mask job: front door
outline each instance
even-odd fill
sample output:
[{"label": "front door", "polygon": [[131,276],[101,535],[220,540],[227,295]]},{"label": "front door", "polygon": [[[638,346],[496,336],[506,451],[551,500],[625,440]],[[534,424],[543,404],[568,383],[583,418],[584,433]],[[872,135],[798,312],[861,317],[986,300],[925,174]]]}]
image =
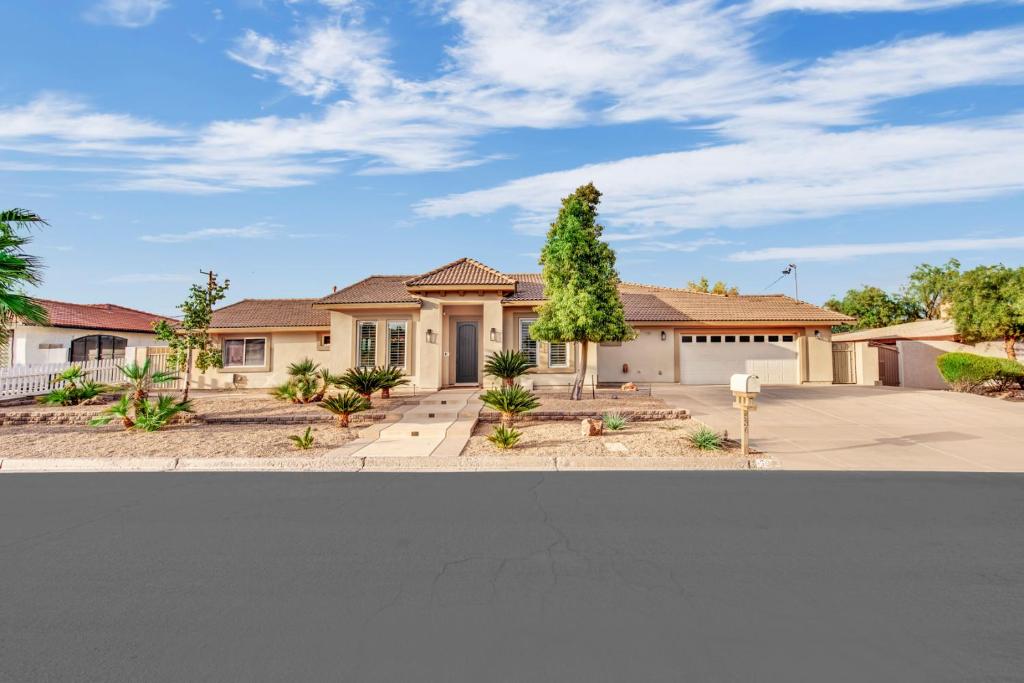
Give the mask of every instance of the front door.
[{"label": "front door", "polygon": [[479,384],[478,371],[478,329],[476,321],[456,322],[456,363],[455,380],[456,384]]}]

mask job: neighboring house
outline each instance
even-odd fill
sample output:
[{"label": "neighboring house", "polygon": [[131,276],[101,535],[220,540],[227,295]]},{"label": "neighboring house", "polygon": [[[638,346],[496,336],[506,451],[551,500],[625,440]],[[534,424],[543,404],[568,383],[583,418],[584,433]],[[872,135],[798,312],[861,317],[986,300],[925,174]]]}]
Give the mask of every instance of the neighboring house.
[{"label": "neighboring house", "polygon": [[[540,274],[505,274],[465,257],[420,275],[374,275],[319,299],[247,299],[215,311],[211,328],[224,350],[225,366],[197,377],[199,387],[247,386],[268,387],[285,381],[288,363],[308,357],[339,373],[348,368],[388,365],[403,367],[414,385],[424,389],[486,383],[482,368],[487,354],[504,349],[519,349],[537,365],[527,380],[536,385],[569,385],[576,370],[576,344],[536,342],[529,337],[529,329],[544,298]],[[593,345],[587,373],[598,382],[680,382],[690,384],[723,384],[736,372],[755,372],[767,384],[832,383],[831,325],[851,322],[852,318],[780,295],[728,296],[690,292],[680,289],[623,283],[620,290],[627,319],[639,334],[635,341]]]},{"label": "neighboring house", "polygon": [[157,341],[152,329],[153,323],[159,320],[173,320],[159,315],[111,304],[79,304],[42,299],[35,300],[47,310],[49,325],[43,326],[17,321],[11,331],[7,348],[0,364],[7,366],[31,365],[71,361],[75,362],[112,358],[123,358],[126,347],[166,345]]},{"label": "neighboring house", "polygon": [[1006,357],[1002,341],[980,343],[973,345],[964,344],[952,319],[934,320],[922,320],[880,328],[862,330],[832,335],[835,363],[836,383],[853,383],[867,385],[903,386],[913,388],[942,389],[947,386],[936,366],[936,358],[946,352],[960,351],[995,357]]}]

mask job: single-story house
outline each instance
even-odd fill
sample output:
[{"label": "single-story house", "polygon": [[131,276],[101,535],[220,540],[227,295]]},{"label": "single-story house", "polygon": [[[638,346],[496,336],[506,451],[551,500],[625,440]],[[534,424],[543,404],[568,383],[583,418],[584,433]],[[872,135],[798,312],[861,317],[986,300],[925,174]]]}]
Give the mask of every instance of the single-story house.
[{"label": "single-story house", "polygon": [[[836,334],[832,336],[833,343],[835,378],[836,383],[897,386],[931,389],[943,389],[947,386],[937,369],[936,360],[942,354],[955,351],[997,357],[1006,357],[1002,341],[981,342],[973,345],[964,343],[952,319],[943,318],[935,320],[921,320],[890,326]],[[1024,352],[1022,345],[1018,345],[1018,354]]]},{"label": "single-story house", "polygon": [[158,320],[176,321],[159,315],[108,303],[96,304],[80,304],[42,299],[34,299],[47,310],[49,324],[44,326],[17,320],[9,333],[8,342],[0,359],[0,367],[31,365],[71,361],[76,362],[112,358],[124,358],[125,347],[145,347],[166,345],[157,341],[153,331],[153,324]]},{"label": "single-story house", "polygon": [[[488,354],[504,349],[519,349],[536,365],[527,380],[536,386],[570,385],[578,361],[576,344],[536,342],[528,334],[544,295],[540,273],[503,273],[472,259],[463,258],[418,275],[374,275],[317,299],[247,299],[216,310],[211,329],[224,350],[224,366],[197,377],[200,387],[269,387],[285,381],[289,363],[308,357],[339,373],[350,367],[389,365],[403,367],[414,385],[423,389],[490,383],[482,368]],[[620,292],[627,319],[639,335],[633,341],[592,345],[588,360],[588,383],[658,382],[696,384],[722,384],[735,372],[754,372],[769,384],[832,383],[831,326],[851,321],[850,317],[781,295],[715,295],[641,284],[621,283]]]}]

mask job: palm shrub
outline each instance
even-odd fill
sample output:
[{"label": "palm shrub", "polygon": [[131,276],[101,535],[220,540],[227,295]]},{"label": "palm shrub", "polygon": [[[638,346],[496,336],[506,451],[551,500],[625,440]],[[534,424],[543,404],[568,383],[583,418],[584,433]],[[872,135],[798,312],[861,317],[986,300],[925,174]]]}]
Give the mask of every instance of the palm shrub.
[{"label": "palm shrub", "polygon": [[485,391],[481,396],[481,401],[486,405],[501,414],[501,423],[505,426],[510,428],[517,416],[535,409],[540,405],[538,397],[517,384]]},{"label": "palm shrub", "polygon": [[603,423],[605,428],[612,431],[619,431],[624,429],[628,423],[627,418],[618,413],[606,413],[602,418]]},{"label": "palm shrub", "polygon": [[127,382],[129,394],[137,412],[147,401],[154,385],[176,380],[178,376],[173,373],[163,371],[151,372],[151,360],[147,358],[142,364],[132,363],[118,367]]},{"label": "palm shrub", "polygon": [[52,390],[45,395],[36,399],[42,404],[66,406],[76,405],[89,401],[107,390],[107,386],[88,379],[81,367],[76,365],[69,368],[55,377],[54,382],[60,382],[62,385]]},{"label": "palm shrub", "polygon": [[499,449],[504,450],[513,448],[521,439],[522,433],[511,427],[507,427],[504,425],[498,425],[487,439]]},{"label": "palm shrub", "polygon": [[336,385],[339,380],[325,368],[307,358],[288,365],[287,372],[290,378],[287,382],[272,389],[269,393],[275,398],[298,404],[304,404],[320,402],[330,387]]},{"label": "palm shrub", "polygon": [[314,438],[311,427],[307,426],[307,427],[304,433],[300,435],[291,435],[288,437],[295,445],[297,449],[306,450],[312,447],[314,442]]},{"label": "palm shrub", "polygon": [[38,302],[22,292],[25,285],[37,286],[41,283],[42,264],[38,258],[25,252],[24,247],[30,242],[30,238],[20,233],[34,225],[42,226],[47,225],[46,221],[33,212],[23,209],[0,210],[0,347],[7,343],[8,333],[15,318],[38,325],[48,325],[47,311]]},{"label": "palm shrub", "polygon": [[702,451],[717,451],[722,450],[724,446],[722,436],[713,430],[706,426],[701,426],[687,434],[687,439],[691,446]]},{"label": "palm shrub", "polygon": [[125,394],[115,403],[107,408],[99,415],[90,420],[90,426],[100,426],[108,424],[115,419],[120,419],[125,430],[131,430],[135,425],[133,417],[133,406],[132,401],[129,395]]},{"label": "palm shrub", "polygon": [[382,388],[380,374],[377,368],[349,368],[338,380],[339,385],[348,389],[363,397],[366,401],[368,405],[371,404],[372,394]]},{"label": "palm shrub", "polygon": [[349,427],[351,414],[366,410],[371,407],[369,401],[364,397],[352,391],[346,391],[343,393],[325,398],[318,405],[336,415],[338,419],[339,426],[345,428]]},{"label": "palm shrub", "polygon": [[532,366],[527,357],[518,350],[502,350],[489,355],[484,366],[484,371],[487,375],[501,379],[504,386],[514,385],[519,377],[525,375]]},{"label": "palm shrub", "polygon": [[136,429],[149,432],[157,431],[163,428],[174,418],[185,412],[192,412],[192,406],[190,401],[176,401],[172,395],[161,395],[154,401],[147,401],[141,405],[141,411],[137,406],[134,419]]},{"label": "palm shrub", "polygon": [[379,385],[381,392],[381,398],[390,398],[390,391],[397,387],[409,384],[409,380],[401,368],[393,366],[379,367],[375,369],[378,375]]}]

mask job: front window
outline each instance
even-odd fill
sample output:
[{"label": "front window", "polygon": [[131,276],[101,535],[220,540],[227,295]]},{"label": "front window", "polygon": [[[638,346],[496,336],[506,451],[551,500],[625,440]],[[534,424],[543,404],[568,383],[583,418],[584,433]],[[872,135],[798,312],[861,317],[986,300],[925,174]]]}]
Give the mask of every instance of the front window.
[{"label": "front window", "polygon": [[248,338],[246,339],[231,339],[224,342],[222,350],[224,367],[261,367],[265,365],[266,338]]},{"label": "front window", "polygon": [[357,364],[360,368],[373,368],[376,364],[376,341],[377,323],[374,321],[359,321],[358,326],[357,341],[358,345]]},{"label": "front window", "polygon": [[117,359],[124,359],[127,342],[126,338],[108,335],[90,335],[75,339],[71,343],[69,358],[70,362],[84,362],[94,360]]},{"label": "front window", "polygon": [[530,335],[530,328],[537,320],[533,318],[522,318],[519,322],[519,343],[520,351],[527,359],[531,366],[537,366],[537,343]]},{"label": "front window", "polygon": [[402,368],[406,367],[407,341],[407,321],[388,321],[388,363],[390,366]]},{"label": "front window", "polygon": [[568,367],[567,344],[564,342],[554,342],[549,345],[549,367]]}]

